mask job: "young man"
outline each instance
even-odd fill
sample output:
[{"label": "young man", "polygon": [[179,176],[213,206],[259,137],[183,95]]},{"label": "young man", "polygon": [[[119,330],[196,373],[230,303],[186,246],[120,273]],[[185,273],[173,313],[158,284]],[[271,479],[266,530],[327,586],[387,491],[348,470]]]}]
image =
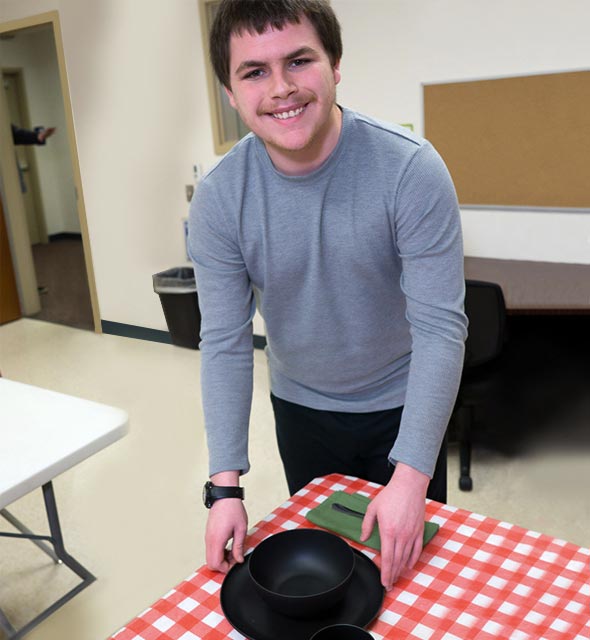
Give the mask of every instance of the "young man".
[{"label": "young man", "polygon": [[[211,60],[232,104],[251,131],[202,179],[191,207],[189,245],[195,267],[201,312],[202,393],[209,449],[211,482],[206,487],[206,503],[211,509],[205,534],[209,568],[226,572],[234,561],[242,561],[247,518],[238,487],[240,475],[249,469],[247,442],[252,389],[252,318],[258,305],[266,325],[272,397],[280,453],[292,493],[316,476],[336,472],[356,475],[385,485],[368,509],[362,528],[365,539],[377,524],[382,539],[381,578],[388,589],[406,567],[413,567],[421,552],[426,495],[445,500],[445,455],[436,462],[457,391],[462,365],[466,323],[462,308],[464,289],[462,246],[458,205],[448,172],[431,145],[404,129],[373,120],[335,104],[342,49],[339,23],[326,0],[222,0],[211,31]],[[223,553],[230,538],[233,542],[231,555]]]}]

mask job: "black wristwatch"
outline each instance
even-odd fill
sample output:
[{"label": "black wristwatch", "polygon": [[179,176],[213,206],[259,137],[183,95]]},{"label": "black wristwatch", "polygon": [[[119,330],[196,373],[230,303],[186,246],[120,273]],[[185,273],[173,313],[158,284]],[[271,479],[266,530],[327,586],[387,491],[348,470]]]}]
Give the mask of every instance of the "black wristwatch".
[{"label": "black wristwatch", "polygon": [[210,509],[214,503],[218,500],[226,498],[238,498],[242,500],[244,499],[244,488],[237,486],[216,486],[211,481],[207,481],[203,488],[203,501],[206,508]]}]

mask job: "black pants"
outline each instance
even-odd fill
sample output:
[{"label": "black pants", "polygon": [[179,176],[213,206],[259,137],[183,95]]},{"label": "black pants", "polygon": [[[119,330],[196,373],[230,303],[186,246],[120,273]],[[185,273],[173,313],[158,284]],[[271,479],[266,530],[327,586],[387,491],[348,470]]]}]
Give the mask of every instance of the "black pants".
[{"label": "black pants", "polygon": [[[283,400],[271,394],[271,399],[275,417],[277,439],[290,493],[294,494],[314,478],[332,473],[354,476],[383,485],[387,484],[395,468],[388,460],[388,455],[397,437],[403,408],[363,413],[338,412],[313,409]],[[428,488],[427,497],[440,502],[446,502],[446,438],[438,457],[433,477]]]}]

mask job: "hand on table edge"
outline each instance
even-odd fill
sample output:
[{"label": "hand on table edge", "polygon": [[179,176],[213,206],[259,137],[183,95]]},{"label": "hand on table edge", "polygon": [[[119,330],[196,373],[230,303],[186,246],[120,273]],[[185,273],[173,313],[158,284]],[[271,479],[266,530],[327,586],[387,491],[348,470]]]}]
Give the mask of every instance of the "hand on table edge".
[{"label": "hand on table edge", "polygon": [[[206,562],[208,569],[226,574],[235,563],[244,562],[244,542],[247,531],[248,517],[242,500],[238,498],[225,498],[216,501],[209,511],[205,534],[206,556]],[[239,486],[239,471],[225,471],[211,476],[211,482],[217,486]],[[227,543],[232,540],[230,551],[226,549]]]},{"label": "hand on table edge", "polygon": [[399,461],[394,473],[388,483],[369,504],[362,525],[360,542],[367,541],[376,523],[379,528],[381,543],[381,582],[388,592],[404,570],[413,568],[422,552],[426,494],[430,478],[421,472]]}]

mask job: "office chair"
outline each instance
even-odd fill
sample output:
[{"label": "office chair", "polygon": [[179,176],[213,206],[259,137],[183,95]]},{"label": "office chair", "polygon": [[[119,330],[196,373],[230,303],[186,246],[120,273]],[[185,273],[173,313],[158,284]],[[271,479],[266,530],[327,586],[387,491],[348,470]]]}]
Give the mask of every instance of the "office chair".
[{"label": "office chair", "polygon": [[506,310],[504,297],[501,287],[495,283],[472,280],[466,280],[465,312],[469,321],[468,334],[465,345],[464,367],[459,390],[451,421],[454,427],[459,445],[460,469],[459,488],[463,491],[471,491],[473,484],[470,475],[472,442],[471,434],[475,421],[476,408],[493,393],[498,377],[498,357],[502,351],[505,338]]}]

